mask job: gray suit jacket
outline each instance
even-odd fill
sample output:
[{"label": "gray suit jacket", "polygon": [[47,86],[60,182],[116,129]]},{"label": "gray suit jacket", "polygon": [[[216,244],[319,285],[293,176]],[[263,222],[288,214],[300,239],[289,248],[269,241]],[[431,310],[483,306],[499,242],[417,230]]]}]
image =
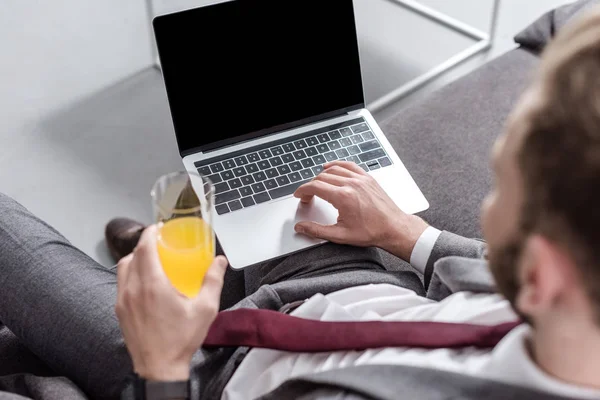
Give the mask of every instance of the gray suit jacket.
[{"label": "gray suit jacket", "polygon": [[[431,369],[391,366],[362,366],[330,371],[323,373],[301,377],[288,381],[271,393],[263,396],[263,400],[295,399],[354,400],[372,399],[385,400],[410,399],[521,399],[561,399],[522,388]],[[439,301],[453,293],[462,291],[495,292],[493,280],[484,259],[486,246],[483,242],[464,238],[444,231],[437,241],[429,260],[425,273],[427,297]],[[308,298],[317,293],[325,294],[350,287],[373,283],[388,283],[404,286],[401,277],[396,274],[376,271],[349,272],[311,279],[294,280],[263,287],[257,292],[234,307],[256,308],[278,310],[287,304]],[[193,393],[201,399],[220,399],[223,389],[249,350],[248,348],[204,351],[205,361],[195,368],[196,375],[201,380],[193,382]]]}]

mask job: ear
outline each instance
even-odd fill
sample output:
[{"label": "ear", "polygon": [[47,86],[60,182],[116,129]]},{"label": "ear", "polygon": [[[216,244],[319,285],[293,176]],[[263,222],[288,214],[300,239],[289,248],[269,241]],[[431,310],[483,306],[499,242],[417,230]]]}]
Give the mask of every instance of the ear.
[{"label": "ear", "polygon": [[551,310],[573,281],[573,264],[568,256],[554,243],[539,235],[533,235],[527,241],[518,270],[518,277],[521,289],[516,301],[516,305],[520,312],[533,318]]}]

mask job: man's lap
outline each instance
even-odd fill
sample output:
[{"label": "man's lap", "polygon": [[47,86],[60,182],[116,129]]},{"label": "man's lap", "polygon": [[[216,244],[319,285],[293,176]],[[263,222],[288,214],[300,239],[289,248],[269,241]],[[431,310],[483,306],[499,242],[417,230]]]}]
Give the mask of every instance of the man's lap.
[{"label": "man's lap", "polygon": [[[88,393],[94,396],[117,396],[122,386],[124,378],[132,369],[114,311],[116,296],[116,276],[70,244],[63,236],[8,197],[0,194],[0,293],[0,318],[28,348],[57,373],[67,376]],[[247,296],[263,285],[271,285],[290,280],[314,278],[341,272],[372,270],[386,272],[379,252],[374,249],[364,249],[328,244],[307,251],[245,270]]]}]

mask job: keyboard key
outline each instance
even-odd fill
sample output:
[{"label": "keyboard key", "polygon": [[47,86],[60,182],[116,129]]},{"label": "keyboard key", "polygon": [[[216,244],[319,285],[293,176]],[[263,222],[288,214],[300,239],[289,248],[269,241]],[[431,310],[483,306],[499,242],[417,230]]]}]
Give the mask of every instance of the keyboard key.
[{"label": "keyboard key", "polygon": [[217,205],[239,199],[241,197],[239,191],[237,190],[231,190],[233,191],[226,192],[215,196],[215,204]]},{"label": "keyboard key", "polygon": [[253,174],[253,178],[254,178],[256,182],[260,182],[266,180],[267,178],[266,174],[263,172],[260,172]]},{"label": "keyboard key", "polygon": [[347,148],[348,152],[352,155],[356,155],[361,153],[361,151],[359,147],[355,145]]},{"label": "keyboard key", "polygon": [[271,166],[268,160],[264,160],[257,163],[257,164],[260,169],[263,170],[270,168],[271,168]]},{"label": "keyboard key", "polygon": [[347,161],[357,163],[355,164],[360,164],[361,162],[360,158],[357,156],[351,156],[346,159]]},{"label": "keyboard key", "polygon": [[232,171],[225,171],[221,173],[221,175],[222,179],[226,181],[234,178],[234,175]]},{"label": "keyboard key", "polygon": [[208,177],[208,178],[213,184],[217,184],[223,181],[221,177],[219,174],[215,174]]},{"label": "keyboard key", "polygon": [[359,167],[361,167],[365,172],[369,172],[369,169],[366,164],[360,164]]},{"label": "keyboard key", "polygon": [[342,147],[340,143],[336,140],[335,140],[329,143],[330,150],[337,150],[341,148]]},{"label": "keyboard key", "polygon": [[300,160],[307,157],[306,153],[302,150],[300,150],[293,153],[293,154],[296,160]]},{"label": "keyboard key", "polygon": [[288,176],[292,182],[297,182],[303,179],[300,173],[298,172],[294,172],[288,175]]},{"label": "keyboard key", "polygon": [[275,156],[279,156],[283,154],[285,154],[284,153],[283,149],[279,146],[275,147],[270,149],[270,150],[274,157]]},{"label": "keyboard key", "polygon": [[349,128],[342,128],[338,131],[345,137],[352,136],[353,134],[352,130]]},{"label": "keyboard key", "polygon": [[352,131],[355,133],[361,133],[369,130],[370,129],[366,123],[363,123],[358,125],[352,126]]},{"label": "keyboard key", "polygon": [[277,156],[273,158],[272,158],[269,160],[272,166],[276,167],[282,165],[283,163],[282,158]]},{"label": "keyboard key", "polygon": [[307,138],[306,141],[309,146],[315,146],[319,144],[319,142],[317,138],[313,136],[314,137]]},{"label": "keyboard key", "polygon": [[371,171],[373,170],[380,169],[381,167],[378,162],[375,161],[373,164],[368,165],[368,166]]},{"label": "keyboard key", "polygon": [[202,166],[204,167],[200,167],[198,170],[199,173],[205,176],[208,176],[212,174],[210,167],[206,166]]},{"label": "keyboard key", "polygon": [[354,135],[356,136],[352,136],[351,139],[354,144],[356,144],[364,142],[364,140],[361,135]]},{"label": "keyboard key", "polygon": [[240,193],[243,197],[251,196],[253,193],[252,189],[249,187],[241,187],[243,188],[239,189]]},{"label": "keyboard key", "polygon": [[274,178],[280,175],[279,174],[277,170],[278,169],[273,168],[266,171],[265,172],[268,178]]},{"label": "keyboard key", "polygon": [[288,177],[286,176],[281,176],[277,178],[276,179],[276,180],[279,186],[284,186],[290,184],[290,181]]},{"label": "keyboard key", "polygon": [[272,198],[275,199],[287,196],[292,194],[301,186],[311,181],[309,180],[300,180],[296,182],[286,186],[280,187],[269,192]]},{"label": "keyboard key", "polygon": [[252,176],[248,175],[241,177],[241,179],[242,183],[246,186],[255,183],[255,182]]},{"label": "keyboard key", "polygon": [[254,196],[253,197],[257,204],[264,203],[270,201],[271,199],[268,193],[266,192],[262,193],[261,193]]},{"label": "keyboard key", "polygon": [[312,170],[315,175],[315,176],[320,174],[324,169],[322,165],[318,165],[320,166],[313,167]]},{"label": "keyboard key", "polygon": [[302,139],[295,142],[294,143],[296,149],[303,149],[307,147],[308,147],[306,142]]},{"label": "keyboard key", "polygon": [[326,144],[321,144],[317,146],[316,147],[319,152],[320,153],[324,153],[330,151],[329,146],[325,143]]},{"label": "keyboard key", "polygon": [[330,136],[332,140],[336,140],[342,138],[342,136],[340,132],[336,130],[336,131],[329,132],[329,136]]},{"label": "keyboard key", "polygon": [[234,159],[237,166],[241,166],[246,165],[249,163],[247,158],[245,156],[241,156]]},{"label": "keyboard key", "polygon": [[317,137],[320,143],[325,143],[330,141],[331,140],[328,134],[326,133],[322,134],[317,136]]},{"label": "keyboard key", "polygon": [[236,200],[229,203],[228,204],[229,207],[231,211],[235,211],[239,210],[243,208],[242,205],[239,200]]},{"label": "keyboard key", "polygon": [[213,187],[215,187],[215,193],[218,194],[226,192],[230,190],[229,186],[227,182],[225,182],[217,184]]},{"label": "keyboard key", "polygon": [[325,164],[326,162],[325,156],[319,155],[315,157],[313,157],[313,161],[318,165],[321,164]]},{"label": "keyboard key", "polygon": [[379,149],[373,150],[369,152],[365,153],[359,155],[360,161],[365,162],[376,159],[386,156],[385,152],[381,148]]},{"label": "keyboard key", "polygon": [[304,179],[309,179],[314,178],[315,175],[314,174],[311,169],[304,169],[306,170],[302,170],[300,173]]},{"label": "keyboard key", "polygon": [[284,163],[288,164],[294,161],[296,161],[295,160],[292,154],[286,154],[282,156],[282,159]]},{"label": "keyboard key", "polygon": [[242,198],[241,202],[243,206],[247,208],[248,207],[254,206],[256,204],[253,198],[251,197],[245,197],[247,198]]},{"label": "keyboard key", "polygon": [[271,190],[277,188],[278,186],[278,185],[275,179],[271,179],[266,181],[265,180],[264,184],[267,190]]},{"label": "keyboard key", "polygon": [[256,183],[251,186],[255,194],[256,193],[260,193],[265,191],[266,190],[263,184],[264,183]]},{"label": "keyboard key", "polygon": [[284,144],[282,147],[285,152],[288,153],[295,151],[296,149],[292,143],[287,143],[289,144]]},{"label": "keyboard key", "polygon": [[337,150],[336,153],[339,158],[345,158],[349,156],[349,152],[345,149],[339,149],[341,150]]},{"label": "keyboard key", "polygon": [[347,147],[352,145],[352,141],[348,138],[342,138],[344,139],[340,139],[339,142],[343,147]]},{"label": "keyboard key", "polygon": [[218,215],[222,215],[230,212],[229,208],[228,208],[227,204],[216,205],[216,210]]},{"label": "keyboard key", "polygon": [[236,167],[236,165],[234,161],[232,160],[227,160],[222,163],[225,169],[231,169]]},{"label": "keyboard key", "polygon": [[247,155],[248,160],[252,163],[257,162],[260,160],[260,156],[256,153],[252,153],[252,154]]},{"label": "keyboard key", "polygon": [[338,160],[338,158],[335,152],[330,152],[325,154],[324,155],[324,156],[328,162],[332,162],[333,161]]},{"label": "keyboard key", "polygon": [[272,153],[268,150],[259,151],[260,158],[264,160],[272,157]]},{"label": "keyboard key", "polygon": [[307,156],[311,157],[317,155],[318,153],[317,149],[315,147],[311,147],[306,149],[305,148],[305,152]]},{"label": "keyboard key", "polygon": [[386,157],[385,157],[378,160],[381,167],[386,167],[392,165],[392,163],[390,159]]},{"label": "keyboard key", "polygon": [[370,131],[368,131],[363,133],[362,132],[362,137],[367,141],[375,139],[375,135]]},{"label": "keyboard key", "polygon": [[240,179],[238,178],[228,181],[229,185],[231,189],[237,189],[243,186],[243,185]]},{"label": "keyboard key", "polygon": [[300,162],[298,161],[297,161],[290,164],[289,165],[292,171],[298,171],[302,169],[302,166]]},{"label": "keyboard key", "polygon": [[243,167],[237,167],[239,168],[234,168],[233,172],[236,177],[240,177],[246,175],[247,173],[245,168]]},{"label": "keyboard key", "polygon": [[212,172],[215,173],[222,172],[224,169],[221,163],[217,163],[210,166]]},{"label": "keyboard key", "polygon": [[248,173],[254,173],[260,170],[259,169],[257,165],[258,164],[251,164],[247,166],[246,167],[246,171],[247,169]]},{"label": "keyboard key", "polygon": [[285,175],[290,173],[291,172],[291,168],[287,165],[284,165],[277,168],[279,173],[282,175]]},{"label": "keyboard key", "polygon": [[304,168],[309,168],[314,166],[315,165],[314,161],[310,158],[308,158],[301,161],[301,162]]},{"label": "keyboard key", "polygon": [[381,147],[378,141],[372,141],[364,143],[363,143],[359,145],[359,147],[361,150],[361,151],[365,152],[376,149]]}]

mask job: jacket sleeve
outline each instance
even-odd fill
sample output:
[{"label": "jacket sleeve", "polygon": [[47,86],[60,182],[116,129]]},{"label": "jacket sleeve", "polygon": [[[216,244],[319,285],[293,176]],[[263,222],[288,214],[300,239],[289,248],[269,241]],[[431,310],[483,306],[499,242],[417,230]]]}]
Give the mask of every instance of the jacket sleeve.
[{"label": "jacket sleeve", "polygon": [[495,288],[493,281],[486,259],[487,245],[483,241],[465,238],[445,231],[439,237],[428,260],[424,275],[424,282],[430,298],[440,300],[451,294],[459,291],[494,292]]}]

